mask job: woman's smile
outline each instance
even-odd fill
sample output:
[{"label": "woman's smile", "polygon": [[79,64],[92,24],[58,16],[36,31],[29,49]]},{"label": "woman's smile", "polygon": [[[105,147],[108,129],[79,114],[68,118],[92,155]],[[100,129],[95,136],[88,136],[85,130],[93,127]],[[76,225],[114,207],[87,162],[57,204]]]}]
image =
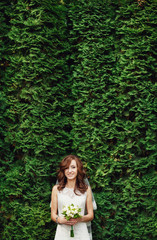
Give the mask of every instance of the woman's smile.
[{"label": "woman's smile", "polygon": [[68,168],[65,169],[65,176],[69,179],[75,179],[77,176],[77,165],[75,160],[72,160]]}]

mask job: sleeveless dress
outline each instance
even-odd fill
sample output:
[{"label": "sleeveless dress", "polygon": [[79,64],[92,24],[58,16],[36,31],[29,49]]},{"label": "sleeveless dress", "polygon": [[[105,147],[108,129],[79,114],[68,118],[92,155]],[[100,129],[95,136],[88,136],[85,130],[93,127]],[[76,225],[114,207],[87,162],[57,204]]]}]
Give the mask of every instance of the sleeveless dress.
[{"label": "sleeveless dress", "polygon": [[[62,191],[58,191],[58,216],[63,216],[62,214],[62,210],[64,206],[68,206],[73,203],[73,204],[79,206],[77,207],[81,208],[81,213],[82,217],[85,213],[85,209],[87,193],[81,194],[82,193],[78,192],[79,196],[75,194],[73,189],[67,188],[65,187]],[[90,240],[90,236],[88,232],[87,225],[85,222],[78,222],[73,226],[74,232],[74,237],[70,237],[70,232],[71,226],[63,224],[58,224],[57,226],[55,238],[54,240]]]}]

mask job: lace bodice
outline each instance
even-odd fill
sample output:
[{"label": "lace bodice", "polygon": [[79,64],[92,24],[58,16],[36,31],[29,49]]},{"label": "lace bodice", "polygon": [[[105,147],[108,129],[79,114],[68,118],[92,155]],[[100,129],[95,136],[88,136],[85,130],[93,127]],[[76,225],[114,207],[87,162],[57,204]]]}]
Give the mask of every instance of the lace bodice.
[{"label": "lace bodice", "polygon": [[78,205],[81,209],[81,213],[79,214],[84,215],[85,213],[85,209],[86,197],[87,193],[82,194],[78,191],[76,192],[78,195],[75,194],[73,189],[69,188],[67,188],[65,187],[62,191],[58,192],[58,215],[61,216],[62,214],[62,210],[64,206],[69,205],[73,203],[74,205]]}]

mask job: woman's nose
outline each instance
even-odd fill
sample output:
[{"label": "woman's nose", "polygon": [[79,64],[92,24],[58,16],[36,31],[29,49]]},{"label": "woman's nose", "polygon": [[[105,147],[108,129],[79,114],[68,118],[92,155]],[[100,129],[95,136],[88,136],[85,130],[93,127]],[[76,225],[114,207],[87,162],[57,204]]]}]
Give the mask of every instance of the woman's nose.
[{"label": "woman's nose", "polygon": [[69,172],[73,171],[71,170],[73,169],[69,168]]}]

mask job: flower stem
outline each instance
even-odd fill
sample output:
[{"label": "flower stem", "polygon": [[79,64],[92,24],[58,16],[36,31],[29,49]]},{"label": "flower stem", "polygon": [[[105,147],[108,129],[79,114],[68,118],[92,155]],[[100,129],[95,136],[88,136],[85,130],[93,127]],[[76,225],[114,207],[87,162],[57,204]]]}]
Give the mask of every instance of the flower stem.
[{"label": "flower stem", "polygon": [[74,233],[73,226],[71,226],[70,237],[74,237]]}]

